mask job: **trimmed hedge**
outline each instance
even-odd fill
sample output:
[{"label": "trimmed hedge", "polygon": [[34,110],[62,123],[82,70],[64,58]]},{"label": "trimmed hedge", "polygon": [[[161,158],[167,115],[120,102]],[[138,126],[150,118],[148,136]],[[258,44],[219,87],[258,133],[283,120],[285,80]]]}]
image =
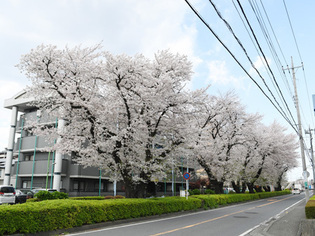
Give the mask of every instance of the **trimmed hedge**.
[{"label": "trimmed hedge", "polygon": [[85,196],[83,197],[69,197],[69,199],[74,200],[104,200],[104,197],[102,196]]},{"label": "trimmed hedge", "polygon": [[138,199],[118,199],[102,201],[96,200],[91,200],[87,201],[66,199],[58,200],[49,200],[37,202],[30,202],[25,204],[0,206],[0,219],[1,225],[0,230],[0,234],[27,233],[32,233],[56,230],[70,228],[87,224],[92,224],[101,222],[155,215],[173,212],[200,209],[203,202],[194,198],[190,198],[187,202],[186,198],[174,197],[168,198]]},{"label": "trimmed hedge", "polygon": [[104,197],[84,197],[65,199],[47,200],[36,202],[28,202],[24,204],[12,205],[4,205],[0,207],[0,235],[18,233],[33,233],[57,230],[71,228],[88,224],[124,219],[141,217],[181,211],[194,210],[202,208],[213,208],[219,205],[224,205],[232,203],[246,201],[286,194],[290,193],[290,191],[283,191],[281,192],[246,194],[233,194],[211,195],[199,195],[191,197],[187,200],[181,197],[173,197],[142,199],[120,199],[104,200]]},{"label": "trimmed hedge", "polygon": [[305,207],[305,214],[307,219],[315,219],[315,195],[311,197],[307,203]]},{"label": "trimmed hedge", "polygon": [[205,209],[210,208],[215,208],[219,206],[220,205],[224,205],[241,202],[260,199],[277,196],[281,195],[290,194],[290,190],[284,190],[286,191],[266,192],[251,194],[247,193],[243,194],[221,194],[201,195],[192,196],[194,197],[203,200]]}]

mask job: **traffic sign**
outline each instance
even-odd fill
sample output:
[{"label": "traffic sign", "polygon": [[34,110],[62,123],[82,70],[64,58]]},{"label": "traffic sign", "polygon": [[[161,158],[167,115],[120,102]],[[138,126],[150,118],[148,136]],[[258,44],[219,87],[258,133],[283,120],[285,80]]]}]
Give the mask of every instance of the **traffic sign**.
[{"label": "traffic sign", "polygon": [[191,176],[190,173],[186,172],[183,174],[183,178],[186,180],[189,180]]},{"label": "traffic sign", "polygon": [[304,178],[308,178],[310,175],[311,174],[307,171],[304,171],[302,175],[303,175]]}]

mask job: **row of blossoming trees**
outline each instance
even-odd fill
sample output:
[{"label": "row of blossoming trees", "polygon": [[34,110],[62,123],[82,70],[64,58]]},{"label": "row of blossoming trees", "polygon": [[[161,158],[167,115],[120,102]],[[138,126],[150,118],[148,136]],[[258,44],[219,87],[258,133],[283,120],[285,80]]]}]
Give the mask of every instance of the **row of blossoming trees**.
[{"label": "row of blossoming trees", "polygon": [[192,77],[192,66],[185,56],[172,54],[168,51],[159,51],[151,60],[141,55],[134,56],[116,55],[101,50],[99,46],[84,48],[79,47],[60,49],[50,45],[41,45],[22,57],[19,67],[32,82],[28,92],[37,99],[36,106],[55,116],[67,119],[67,126],[61,131],[51,127],[42,127],[36,130],[42,135],[47,135],[53,139],[58,135],[62,137],[62,142],[55,145],[54,149],[64,153],[71,153],[73,159],[85,166],[95,166],[101,168],[113,179],[121,179],[125,185],[127,197],[142,197],[149,182],[156,176],[166,176],[166,170],[170,170],[174,164],[174,156],[186,156],[196,160],[208,175],[211,185],[220,194],[223,189],[223,183],[230,182],[236,190],[247,188],[252,191],[255,184],[261,186],[272,184],[279,187],[287,171],[296,166],[297,148],[296,136],[287,134],[285,128],[275,122],[268,127],[261,122],[261,116],[257,114],[248,114],[233,93],[228,93],[222,96],[212,96],[207,93],[207,88],[193,91],[185,87]]}]

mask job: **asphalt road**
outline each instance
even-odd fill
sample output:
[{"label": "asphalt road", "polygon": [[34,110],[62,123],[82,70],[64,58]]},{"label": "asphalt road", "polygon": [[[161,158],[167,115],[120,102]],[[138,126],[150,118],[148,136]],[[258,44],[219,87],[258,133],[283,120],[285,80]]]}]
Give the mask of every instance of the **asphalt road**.
[{"label": "asphalt road", "polygon": [[102,235],[119,236],[151,236],[168,235],[173,236],[177,235],[184,236],[190,236],[194,235],[203,236],[213,236],[231,236],[244,235],[252,229],[265,222],[269,221],[295,204],[304,198],[304,194],[300,195],[288,195],[271,198],[234,205],[210,210],[202,211],[170,217],[162,217],[155,219],[141,221],[107,226],[106,227],[67,235],[77,235],[98,236]]}]

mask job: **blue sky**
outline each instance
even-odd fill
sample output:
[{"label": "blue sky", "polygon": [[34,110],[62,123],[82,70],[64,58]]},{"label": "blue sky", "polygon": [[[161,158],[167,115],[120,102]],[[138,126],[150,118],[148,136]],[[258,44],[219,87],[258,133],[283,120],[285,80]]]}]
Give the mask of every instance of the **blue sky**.
[{"label": "blue sky", "polygon": [[[253,82],[227,52],[218,41],[202,23],[183,0],[92,0],[88,1],[78,0],[57,0],[53,1],[33,0],[24,1],[23,0],[2,1],[0,11],[0,151],[7,147],[10,117],[10,110],[4,109],[3,104],[4,100],[13,96],[30,83],[18,70],[15,66],[19,61],[22,54],[26,54],[33,48],[40,44],[53,44],[60,47],[80,45],[89,46],[101,43],[104,49],[116,54],[124,53],[130,55],[140,53],[152,58],[155,52],[166,49],[188,55],[194,66],[194,73],[192,81],[189,85],[192,89],[200,88],[210,84],[209,93],[218,94],[233,90],[239,96],[241,101],[247,108],[248,112],[258,112],[264,116],[264,123],[269,124],[275,120],[287,127],[289,133],[294,131]],[[303,128],[314,128],[314,116],[311,95],[315,93],[315,81],[313,77],[313,62],[315,35],[313,27],[315,2],[311,0],[294,1],[290,0],[263,0],[263,8],[260,0],[245,1],[241,3],[286,101],[296,122],[296,113],[292,97],[294,92],[290,73],[286,73],[287,77],[281,76],[282,70],[276,68],[276,58],[272,56],[249,2],[257,4],[263,16],[278,56],[284,67],[291,66],[291,55],[296,66],[304,65],[304,71],[300,68],[296,70],[297,84],[300,103]],[[253,45],[233,3],[237,4],[237,0],[213,0],[214,4],[229,23],[255,65],[265,79],[266,83],[283,108],[282,104],[270,77],[264,68],[258,53]],[[252,68],[240,47],[208,1],[203,0],[190,0],[194,6],[228,48],[232,51],[244,68],[259,84],[267,94],[271,96],[259,77]],[[302,168],[300,167],[290,174],[290,178],[296,178],[301,176]],[[297,49],[288,19],[284,3],[287,8],[299,50]],[[263,9],[266,11],[272,26],[271,30],[268,22]],[[272,30],[276,32],[277,42],[272,34]],[[281,52],[278,46],[278,42],[281,47]],[[309,143],[307,136],[305,141]]]}]

